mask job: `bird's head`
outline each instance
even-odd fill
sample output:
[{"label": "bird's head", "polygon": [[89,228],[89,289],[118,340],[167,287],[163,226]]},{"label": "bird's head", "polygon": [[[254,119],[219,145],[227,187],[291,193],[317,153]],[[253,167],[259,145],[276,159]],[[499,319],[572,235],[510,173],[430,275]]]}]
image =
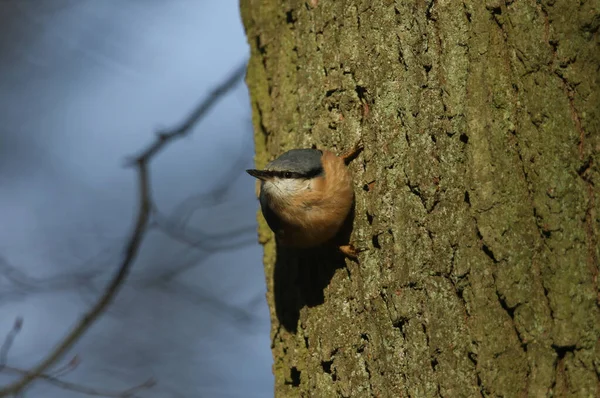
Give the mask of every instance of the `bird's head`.
[{"label": "bird's head", "polygon": [[324,178],[324,172],[322,162],[322,151],[314,149],[293,149],[285,153],[266,165],[265,169],[261,170],[253,169],[246,170],[248,174],[260,180],[263,193],[272,200],[283,202],[289,202],[293,200],[297,200],[301,195],[310,191],[313,189],[315,179]]}]

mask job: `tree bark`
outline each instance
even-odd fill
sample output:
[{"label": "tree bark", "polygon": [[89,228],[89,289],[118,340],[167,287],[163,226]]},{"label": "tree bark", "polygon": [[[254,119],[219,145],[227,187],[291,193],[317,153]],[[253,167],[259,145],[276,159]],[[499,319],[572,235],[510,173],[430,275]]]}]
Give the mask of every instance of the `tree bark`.
[{"label": "tree bark", "polygon": [[356,206],[352,243],[363,251],[358,264],[321,253],[288,253],[276,249],[272,233],[259,215],[259,240],[264,244],[276,393],[278,397],[532,396],[600,396],[599,230],[600,94],[599,1],[543,0],[498,1],[286,0],[241,0],[241,9],[251,51],[247,80],[251,96],[258,168],[288,149],[315,146],[341,152],[362,139],[366,149],[350,166],[355,178]]}]

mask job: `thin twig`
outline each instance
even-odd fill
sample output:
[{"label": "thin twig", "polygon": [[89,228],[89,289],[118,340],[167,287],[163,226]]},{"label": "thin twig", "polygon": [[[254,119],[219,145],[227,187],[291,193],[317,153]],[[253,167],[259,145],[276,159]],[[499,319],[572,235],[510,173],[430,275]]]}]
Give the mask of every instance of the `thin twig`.
[{"label": "thin twig", "polygon": [[[14,285],[18,289],[25,291],[39,291],[44,292],[58,290],[69,289],[82,283],[93,279],[99,276],[103,271],[102,267],[96,267],[95,269],[88,271],[73,272],[61,274],[46,278],[40,278],[32,277],[9,263],[5,258],[0,255],[0,274]],[[85,268],[85,263],[79,267]]]},{"label": "thin twig", "polygon": [[178,228],[173,222],[157,213],[155,216],[156,227],[165,234],[171,238],[192,247],[208,252],[212,252],[226,250],[243,247],[256,242],[255,236],[250,234],[256,231],[256,227],[251,225],[242,227],[229,231],[220,233],[213,235],[209,235],[202,231],[197,229],[192,229],[189,227]]},{"label": "thin twig", "polygon": [[236,86],[245,74],[246,68],[246,63],[244,62],[220,85],[211,92],[207,98],[202,101],[199,105],[180,126],[169,131],[165,131],[157,133],[157,140],[152,144],[135,159],[134,163],[145,163],[164,147],[165,144],[176,138],[180,138],[189,134],[192,128],[214,105],[219,99]]},{"label": "thin twig", "polygon": [[78,355],[75,355],[68,363],[52,372],[50,375],[53,377],[58,378],[59,376],[63,376],[75,370],[81,362]]},{"label": "thin twig", "polygon": [[4,369],[6,365],[7,361],[8,353],[12,345],[17,334],[21,331],[23,323],[23,318],[17,317],[14,322],[13,326],[7,335],[0,349],[0,370]]},{"label": "thin twig", "polygon": [[183,227],[187,224],[189,219],[198,208],[205,208],[218,205],[222,203],[225,196],[230,193],[234,181],[244,174],[239,171],[243,171],[245,167],[250,159],[241,155],[231,156],[234,160],[224,175],[220,178],[216,186],[208,193],[202,193],[189,197],[176,206],[168,218],[173,220],[173,224],[179,224]]},{"label": "thin twig", "polygon": [[[142,383],[126,390],[119,391],[103,389],[99,389],[75,383],[64,381],[59,379],[55,376],[46,374],[37,375],[37,378],[41,379],[57,387],[91,396],[96,396],[114,398],[133,398],[137,392],[151,388],[157,383],[154,379],[149,379]],[[4,370],[22,375],[26,375],[29,373],[25,370],[7,366]]]},{"label": "thin twig", "polygon": [[69,349],[74,345],[106,309],[113,300],[116,294],[127,277],[138,252],[145,234],[152,206],[149,173],[149,164],[153,157],[170,143],[189,134],[196,123],[203,118],[210,109],[245,76],[246,64],[243,63],[221,84],[210,93],[181,125],[170,131],[160,132],[152,143],[128,164],[137,169],[138,177],[138,210],[134,228],[128,240],[124,257],[117,271],[106,288],[104,293],[92,307],[78,322],[75,326],[53,350],[37,365],[19,380],[5,387],[0,390],[0,397],[8,396],[17,394],[35,379],[40,377],[53,365],[64,356]]},{"label": "thin twig", "polygon": [[235,320],[248,324],[252,319],[252,314],[248,311],[239,307],[220,300],[212,294],[205,292],[198,286],[190,286],[180,282],[173,281],[168,285],[163,287],[163,291],[171,291],[179,297],[187,301],[197,305],[205,305],[208,310],[215,311],[216,314],[222,316],[228,316]]}]

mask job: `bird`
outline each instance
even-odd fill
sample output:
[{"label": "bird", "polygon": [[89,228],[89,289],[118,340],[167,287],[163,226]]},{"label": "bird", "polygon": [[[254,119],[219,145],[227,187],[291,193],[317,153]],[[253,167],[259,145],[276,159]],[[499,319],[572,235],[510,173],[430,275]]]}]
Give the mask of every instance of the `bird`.
[{"label": "bird", "polygon": [[357,259],[357,251],[348,241],[338,246],[336,239],[350,216],[354,203],[354,194],[352,174],[347,166],[364,148],[360,142],[354,148],[339,157],[330,151],[308,148],[289,150],[267,164],[263,170],[255,169],[245,170],[250,175],[257,178],[257,194],[263,215],[268,225],[275,235],[277,243],[283,246],[303,249],[317,247],[333,243],[343,254],[352,259]]}]

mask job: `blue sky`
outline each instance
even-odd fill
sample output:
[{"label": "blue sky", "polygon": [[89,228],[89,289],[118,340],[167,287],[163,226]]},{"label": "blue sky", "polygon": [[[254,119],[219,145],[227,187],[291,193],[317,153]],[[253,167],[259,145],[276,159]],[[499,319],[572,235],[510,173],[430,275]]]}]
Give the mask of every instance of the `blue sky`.
[{"label": "blue sky", "polygon": [[[156,1],[50,0],[0,3],[0,121],[0,334],[8,333],[16,316],[24,317],[24,325],[8,355],[9,365],[26,369],[41,359],[98,296],[122,254],[125,236],[131,227],[136,195],[133,170],[123,168],[123,160],[149,143],[157,130],[175,125],[217,84],[248,55],[248,49],[235,0],[217,2],[196,0]],[[177,231],[195,239],[206,233],[243,231],[231,239],[212,240],[210,251],[197,249],[174,239],[157,229],[149,232],[130,280],[110,309],[69,355],[79,354],[82,363],[63,379],[94,387],[125,389],[154,376],[159,385],[142,393],[140,397],[260,397],[272,395],[271,355],[261,248],[255,242],[256,205],[252,179],[242,173],[252,165],[253,148],[248,93],[241,83],[195,129],[192,136],[175,143],[157,157],[151,167],[155,201],[162,215],[181,224]],[[26,392],[26,397],[83,397],[39,382]],[[0,375],[3,384],[12,379],[5,372]]]}]

